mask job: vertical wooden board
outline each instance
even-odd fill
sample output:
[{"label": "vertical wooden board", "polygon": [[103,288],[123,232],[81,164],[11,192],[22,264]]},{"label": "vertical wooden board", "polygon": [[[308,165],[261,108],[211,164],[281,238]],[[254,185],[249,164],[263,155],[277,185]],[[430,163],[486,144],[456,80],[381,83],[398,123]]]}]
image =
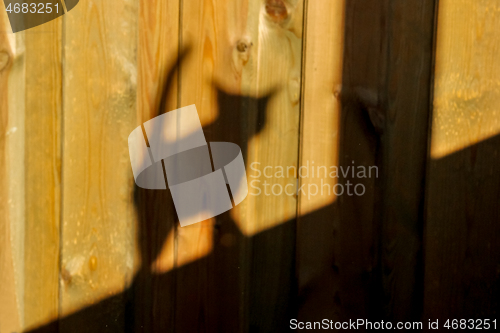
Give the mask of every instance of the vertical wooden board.
[{"label": "vertical wooden board", "polygon": [[[296,288],[295,271],[295,252],[297,197],[283,192],[287,184],[296,185],[296,175],[287,172],[286,167],[298,167],[298,153],[301,88],[304,1],[269,1],[259,3],[250,3],[247,30],[250,38],[256,42],[250,53],[250,60],[243,68],[243,87],[247,86],[250,92],[262,98],[266,95],[267,107],[258,110],[259,115],[246,118],[252,134],[248,139],[247,172],[248,181],[258,180],[262,191],[261,195],[250,195],[240,208],[236,206],[234,218],[245,236],[251,237],[249,246],[244,250],[250,253],[251,264],[247,282],[249,325],[250,330],[263,331],[279,331],[288,328],[289,317],[294,317]],[[285,169],[283,174],[269,178],[263,173],[259,176],[251,166],[255,162],[261,163],[256,167],[263,172],[263,168],[281,166]],[[264,185],[265,180],[269,182],[270,196],[266,195]],[[279,190],[272,192],[273,187]]]},{"label": "vertical wooden board", "polygon": [[[249,167],[254,162],[259,162],[261,166],[297,166],[302,52],[302,1],[249,1],[184,2],[181,11],[182,45],[193,45],[192,55],[181,68],[180,85],[180,106],[196,103],[208,141],[227,141],[237,143],[242,149],[247,168],[248,181],[259,175]],[[285,315],[293,297],[296,197],[284,195],[262,196],[249,196],[229,213],[210,221],[178,229],[178,261],[191,244],[190,239],[205,239],[212,242],[213,248],[209,257],[178,269],[176,331],[201,330],[231,332],[253,330],[271,331],[286,324]],[[295,176],[269,179],[261,175],[259,180],[283,186],[290,182],[295,185]]]},{"label": "vertical wooden board", "polygon": [[382,232],[381,263],[382,283],[384,291],[383,312],[384,317],[397,321],[419,320],[421,316],[423,271],[422,258],[422,235],[423,231],[422,212],[427,151],[428,125],[431,101],[431,82],[433,62],[434,15],[436,2],[432,0],[416,0],[403,2],[395,0],[389,2],[387,21],[387,46],[385,86],[378,105],[371,117],[382,115],[383,123],[380,148],[381,196],[382,207],[381,212]]},{"label": "vertical wooden board", "polygon": [[[297,270],[300,297],[303,301],[299,309],[299,320],[304,321],[322,320],[324,317],[334,319],[339,306],[335,301],[335,293],[339,285],[333,266],[334,261],[335,227],[339,223],[334,218],[336,197],[332,190],[338,180],[329,176],[333,167],[338,167],[340,96],[342,80],[342,73],[344,30],[344,1],[319,2],[307,1],[304,53],[302,112],[300,146],[300,165],[311,170],[300,181],[299,186],[304,186],[306,192],[299,193],[297,237]],[[321,169],[321,173],[312,177],[312,167]],[[326,167],[326,176],[322,171]]]},{"label": "vertical wooden board", "polygon": [[500,252],[498,235],[500,235],[498,202],[500,194],[500,179],[498,173],[499,157],[500,107],[500,62],[498,55],[500,44],[500,4],[496,1],[486,0],[470,2],[441,0],[439,4],[435,72],[434,104],[430,150],[431,159],[428,166],[426,194],[425,268],[424,317],[436,319],[461,318],[498,318],[500,291],[498,282],[500,269]]},{"label": "vertical wooden board", "polygon": [[[303,69],[303,103],[300,144],[301,148],[300,165],[305,167],[314,168],[326,166],[328,176],[331,171],[330,166],[338,166],[338,119],[340,111],[340,102],[338,98],[341,90],[344,25],[344,1],[330,2],[328,6],[315,2],[309,2],[307,10],[306,36],[304,49],[305,65]],[[307,193],[301,192],[299,196],[298,254],[299,262],[299,277],[301,287],[306,284],[326,265],[325,261],[331,260],[333,230],[333,204],[337,198],[330,188],[336,184],[336,179],[316,175],[312,178],[312,173],[302,179],[299,185],[312,190]],[[323,208],[327,208],[322,217],[313,214]],[[326,237],[324,241],[320,241],[317,237]],[[324,191],[320,189],[326,184]],[[313,195],[317,187],[318,193]]]},{"label": "vertical wooden board", "polygon": [[[228,21],[239,2],[217,1],[206,1],[200,2],[182,1],[180,11],[180,48],[192,48],[191,53],[179,69],[179,107],[195,104],[202,123],[207,141],[225,141],[223,140],[210,140],[206,127],[217,118],[217,95],[215,77],[216,73],[229,81],[235,81],[230,65],[231,43],[236,41],[227,38],[233,34],[237,39],[245,18],[236,24],[235,19]],[[206,221],[177,229],[176,242],[176,278],[177,282],[175,324],[174,330],[179,332],[200,331],[238,331],[238,303],[226,309],[230,325],[224,325],[230,329],[224,330],[223,324],[219,322],[220,297],[213,292],[220,281],[215,279],[216,270],[205,257],[212,251],[215,218]],[[183,265],[189,257],[197,261],[189,265]],[[202,244],[209,244],[208,253]],[[233,291],[234,282],[228,288]]]},{"label": "vertical wooden board", "polygon": [[25,159],[26,213],[24,260],[24,323],[25,327],[36,327],[58,318],[59,306],[60,212],[61,150],[62,62],[62,19],[57,19],[25,32],[26,89],[25,114],[26,133],[25,138]]},{"label": "vertical wooden board", "polygon": [[[248,141],[248,158],[247,165],[249,182],[256,180],[255,185],[262,190],[262,195],[257,195],[258,189],[250,189],[251,194],[242,206],[235,210],[245,218],[237,219],[238,225],[245,235],[251,236],[280,225],[286,221],[294,220],[296,216],[297,200],[296,195],[271,194],[272,187],[283,188],[289,184],[296,185],[296,175],[293,171],[287,172],[287,167],[298,167],[299,121],[300,115],[302,54],[303,1],[266,0],[259,4],[253,2],[249,6],[249,17],[246,29],[250,41],[254,44],[250,50],[250,60],[243,66],[242,85],[244,92],[267,98],[267,107],[263,116],[259,114],[257,119],[248,119],[249,127],[254,126],[253,134]],[[273,168],[281,165],[284,169],[284,177],[268,177],[263,172],[259,173],[255,169],[262,171],[268,166]],[[263,185],[266,180],[269,184],[266,192]],[[261,163],[252,167],[253,162]]]},{"label": "vertical wooden board", "polygon": [[166,1],[156,0],[150,1],[144,0],[140,1],[138,28],[139,39],[138,50],[138,106],[138,124],[141,124],[157,115],[160,112],[166,112],[177,108],[177,78],[174,74],[170,88],[167,92],[167,103],[164,110],[158,110],[162,93],[162,84],[166,78],[166,72],[177,60],[179,49],[179,0],[173,0]]},{"label": "vertical wooden board", "polygon": [[[338,155],[338,122],[340,102],[338,98],[341,92],[343,44],[344,32],[344,2],[340,1],[326,5],[312,2],[308,2],[306,35],[304,49],[305,64],[303,70],[303,94],[302,101],[303,105],[301,129],[301,165],[306,166],[309,160],[311,169],[314,161],[314,167],[327,166],[336,166]],[[330,195],[326,192],[312,197],[301,193],[299,203],[301,216],[309,213],[331,204],[336,199],[336,195]],[[316,173],[313,179],[312,172],[309,177],[305,177],[301,184],[321,186],[321,177]],[[322,169],[320,175],[324,175]]]},{"label": "vertical wooden board", "polygon": [[[137,73],[136,66],[138,2],[121,0],[105,1],[84,1],[64,17],[63,128],[63,152],[61,268],[61,304],[62,316],[124,290],[132,278],[134,266],[134,237],[135,215],[131,193],[133,182],[129,159],[127,139],[130,132],[137,125],[136,100],[136,89]],[[110,317],[122,313],[124,304],[114,301],[106,311]],[[72,331],[72,327],[65,327],[63,322],[61,331]],[[123,327],[123,323],[115,323],[119,327]]]},{"label": "vertical wooden board", "polygon": [[[164,331],[168,332],[174,330],[175,296],[175,275],[172,271],[175,267],[175,231],[176,215],[172,200],[167,191],[154,191],[136,188],[134,195],[136,199],[134,203],[138,218],[137,234],[141,268],[134,282],[134,307],[135,329],[154,332]],[[138,41],[138,56],[137,69],[138,73],[137,102],[137,126],[163,113],[177,108],[177,59],[179,51],[179,0],[144,0],[139,2]]]},{"label": "vertical wooden board", "polygon": [[[376,166],[379,137],[370,121],[366,108],[358,95],[359,90],[378,96],[382,91],[381,81],[385,74],[385,38],[384,40],[386,13],[386,3],[378,1],[355,1],[345,2],[345,25],[341,99],[342,106],[340,118],[338,163],[345,168],[353,165]],[[335,235],[334,268],[339,274],[339,288],[334,301],[341,306],[340,318],[344,320],[351,318],[372,318],[372,310],[369,301],[376,287],[380,289],[376,284],[377,251],[378,233],[376,219],[376,176],[361,180],[367,192],[362,196],[342,194],[337,200],[338,214],[338,230]],[[358,179],[351,179],[351,175],[344,176],[340,175],[338,183],[347,188],[347,181],[358,183]]]},{"label": "vertical wooden board", "polygon": [[[12,157],[10,153],[13,142],[9,138],[12,134],[16,124],[12,119],[13,107],[11,94],[15,93],[15,89],[20,87],[15,84],[20,82],[19,77],[23,72],[18,59],[13,58],[16,52],[9,41],[9,37],[13,37],[8,26],[8,19],[2,3],[0,7],[0,183],[0,272],[0,327],[0,331],[12,332],[20,329],[22,322],[22,311],[20,301],[22,289],[17,288],[17,284],[21,282],[22,274],[18,273],[23,269],[19,265],[19,258],[16,254],[17,246],[13,241],[17,238],[16,231],[11,222],[16,216],[11,213],[12,201],[15,197],[10,190],[12,179],[12,160],[22,156],[22,150]],[[12,69],[14,62],[16,62],[16,68]],[[25,221],[19,220],[14,222],[21,223]],[[24,110],[18,110],[21,114]]]}]

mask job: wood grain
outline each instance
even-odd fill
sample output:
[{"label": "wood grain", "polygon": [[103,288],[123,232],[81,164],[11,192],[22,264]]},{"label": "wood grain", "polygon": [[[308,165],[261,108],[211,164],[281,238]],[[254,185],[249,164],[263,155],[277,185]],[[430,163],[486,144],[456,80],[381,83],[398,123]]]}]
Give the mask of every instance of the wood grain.
[{"label": "wood grain", "polygon": [[[264,173],[255,179],[256,173],[251,167],[252,163],[259,162],[261,171],[267,166],[298,167],[299,159],[298,151],[301,105],[304,6],[306,2],[301,0],[281,1],[268,0],[258,6],[251,3],[249,20],[247,26],[251,39],[257,41],[250,57],[256,60],[245,64],[243,72],[243,82],[247,82],[251,90],[260,96],[271,91],[264,117],[248,117],[250,126],[258,126],[253,132],[258,132],[249,138],[248,147],[247,166],[249,181],[260,180],[261,195],[251,195],[235,213],[242,214],[240,219],[235,219],[245,235],[252,236],[250,246],[245,250],[252,254],[248,285],[249,302],[245,305],[248,312],[250,330],[267,332],[288,330],[288,319],[296,316],[295,311],[296,294],[295,257],[297,205],[297,197],[272,190],[283,188],[289,184],[296,185],[296,174],[286,172],[284,176],[267,178]],[[269,184],[270,196],[266,195],[263,185],[266,180]],[[258,121],[263,118],[264,127]],[[254,21],[258,16],[259,22]]]},{"label": "wood grain", "polygon": [[[171,197],[164,191],[151,191],[135,188],[135,207],[138,218],[136,232],[139,244],[138,248],[141,253],[140,272],[136,277],[134,285],[134,303],[135,329],[147,331],[170,331],[175,325],[175,305],[176,281],[172,271],[176,266],[176,227],[177,219]],[[168,1],[160,0],[155,1],[143,0],[139,4],[137,73],[138,77],[137,96],[137,126],[161,114],[178,108],[177,93],[178,84],[177,65],[179,50],[179,0]]]},{"label": "wood grain", "polygon": [[[244,93],[262,97],[270,93],[264,119],[253,120],[249,119],[249,126],[256,126],[258,130],[248,141],[248,158],[247,165],[249,181],[256,180],[260,182],[255,184],[262,190],[262,195],[256,195],[257,189],[251,190],[254,195],[250,195],[242,206],[235,211],[245,213],[245,221],[236,221],[245,235],[254,235],[296,218],[297,197],[283,194],[279,195],[270,194],[272,188],[284,187],[288,184],[296,184],[296,174],[286,172],[286,167],[298,167],[298,154],[302,67],[302,51],[303,1],[275,1],[269,0],[259,4],[250,4],[248,8],[248,18],[246,33],[252,44],[249,60],[243,67],[242,76],[242,85]],[[261,163],[255,167],[261,171],[266,167],[282,166],[285,170],[285,177],[267,177],[263,172],[259,175],[250,165],[255,162]],[[265,181],[269,182],[267,196],[263,185]]]},{"label": "wood grain", "polygon": [[500,61],[497,56],[500,40],[499,2],[495,1],[444,1],[439,2],[434,99],[434,107],[430,151],[431,159],[428,166],[426,194],[425,271],[424,317],[439,319],[460,318],[498,318],[500,291],[498,280],[500,276],[499,217],[498,203],[500,192],[498,171],[499,157],[498,150],[499,142]]},{"label": "wood grain", "polygon": [[380,104],[383,109],[384,126],[380,144],[381,200],[381,221],[382,225],[381,246],[382,283],[384,292],[384,316],[396,321],[419,320],[421,315],[423,282],[422,239],[423,227],[422,214],[426,159],[427,155],[428,121],[430,113],[433,66],[433,51],[435,0],[424,1],[417,0],[404,2],[390,0],[387,13],[387,30],[385,34],[387,40],[386,70],[384,88]]},{"label": "wood grain", "polygon": [[[230,69],[231,53],[228,24],[235,23],[234,19],[230,21],[232,10],[242,4],[238,1],[231,4],[227,1],[203,2],[182,2],[180,21],[180,44],[182,48],[191,46],[192,52],[187,61],[180,66],[179,98],[178,102],[180,107],[195,104],[203,126],[205,127],[217,118],[217,93],[214,80],[217,71],[234,83],[234,75]],[[180,332],[197,331],[224,331],[223,326],[227,327],[226,331],[238,331],[238,298],[235,297],[236,302],[225,309],[228,320],[225,326],[220,322],[221,296],[217,294],[213,285],[215,281],[216,267],[210,260],[202,260],[213,250],[215,218],[206,221],[177,229],[176,276],[176,297],[175,330]],[[197,260],[191,265],[181,267],[188,257]],[[238,33],[238,26],[232,25],[234,35]],[[204,132],[208,141],[217,141],[209,139],[212,133]],[[202,244],[209,244],[208,253]]]},{"label": "wood grain", "polygon": [[16,254],[18,248],[12,240],[19,239],[12,222],[24,222],[22,221],[13,221],[15,215],[11,214],[12,206],[9,177],[12,173],[11,166],[13,157],[10,153],[12,142],[9,137],[12,132],[13,122],[11,116],[13,106],[9,102],[9,98],[16,86],[17,80],[21,72],[17,70],[11,71],[14,61],[14,50],[9,42],[10,26],[8,29],[8,19],[2,2],[0,6],[0,183],[0,270],[3,274],[0,274],[0,331],[15,331],[20,329],[22,324],[22,311],[20,301],[20,288],[17,288],[16,280],[22,277],[19,266],[22,262]]},{"label": "wood grain", "polygon": [[[352,165],[377,166],[377,151],[380,139],[367,113],[367,107],[357,92],[361,89],[377,96],[383,92],[381,80],[385,75],[384,61],[385,57],[385,29],[382,23],[385,19],[386,3],[378,1],[347,1],[345,5],[345,25],[341,99],[342,106],[340,118],[338,165],[346,167]],[[374,297],[372,293],[381,289],[377,281],[378,252],[377,248],[379,237],[377,220],[377,178],[353,179],[340,176],[339,183],[347,187],[347,181],[354,183],[362,183],[367,190],[363,196],[351,195],[343,195],[337,200],[338,212],[338,225],[335,239],[334,260],[332,264],[333,270],[338,273],[338,292],[334,298],[337,306],[341,305],[339,316],[344,320],[351,318],[373,318],[374,308],[370,302]]]},{"label": "wood grain", "polygon": [[[216,117],[216,94],[212,80],[216,64],[220,64],[223,60],[218,58],[220,45],[216,31],[217,23],[222,24],[219,28],[220,34],[224,33],[224,25],[225,21],[220,18],[225,12],[221,1],[186,2],[182,1],[180,5],[180,25],[179,38],[180,48],[192,47],[192,53],[185,63],[181,64],[179,69],[178,98],[177,102],[179,107],[195,104],[202,124],[205,125]],[[179,332],[198,331],[217,331],[218,327],[214,320],[217,304],[216,296],[209,295],[210,289],[209,284],[214,282],[208,262],[203,258],[208,254],[203,244],[209,244],[208,252],[212,252],[214,218],[203,222],[184,227],[176,226],[176,253],[175,264],[177,268],[175,275],[176,285],[175,298],[175,323],[174,330]],[[188,258],[196,261],[191,265],[182,268],[182,262],[186,263]]]},{"label": "wood grain", "polygon": [[[137,70],[137,22],[138,2],[117,0],[109,1],[90,1],[82,3],[70,12],[64,26],[64,68],[63,99],[64,117],[62,198],[61,283],[61,315],[65,316],[76,310],[123,291],[131,281],[134,273],[134,236],[135,216],[132,194],[133,181],[130,166],[127,141],[128,136],[137,123],[136,100]],[[106,310],[110,317],[123,312],[124,304],[116,301]],[[61,331],[72,331],[72,327],[61,324]],[[123,323],[113,323],[123,329]]]},{"label": "wood grain", "polygon": [[61,161],[62,73],[62,19],[57,19],[44,25],[36,27],[25,32],[26,62],[26,71],[30,74],[26,76],[26,116],[25,155],[26,217],[24,253],[25,257],[24,268],[25,273],[24,302],[25,327],[35,327],[53,320],[57,319],[59,310],[59,277],[60,243]]},{"label": "wood grain", "polygon": [[[340,99],[342,76],[345,1],[333,1],[326,3],[307,1],[304,55],[302,108],[300,147],[300,166],[308,167],[310,174],[300,180],[299,185],[307,189],[307,193],[300,193],[298,205],[297,248],[297,269],[300,297],[305,301],[300,307],[299,318],[304,321],[319,320],[326,318],[334,319],[339,308],[335,304],[335,293],[339,283],[332,265],[334,261],[335,230],[339,223],[335,216],[335,203],[338,199],[333,192],[333,188],[337,183],[337,179],[329,177],[331,166],[338,166]],[[326,166],[327,176],[323,173],[312,176],[311,169]]]},{"label": "wood grain", "polygon": [[138,56],[138,80],[137,85],[138,95],[138,123],[141,124],[157,115],[158,112],[166,112],[177,108],[177,75],[173,79],[174,81],[169,90],[166,100],[165,110],[157,110],[162,92],[162,83],[165,78],[164,75],[169,65],[176,61],[179,51],[179,1],[170,0],[168,1],[162,1],[158,0],[152,1],[141,0],[139,6],[139,14],[138,29],[139,33]]}]

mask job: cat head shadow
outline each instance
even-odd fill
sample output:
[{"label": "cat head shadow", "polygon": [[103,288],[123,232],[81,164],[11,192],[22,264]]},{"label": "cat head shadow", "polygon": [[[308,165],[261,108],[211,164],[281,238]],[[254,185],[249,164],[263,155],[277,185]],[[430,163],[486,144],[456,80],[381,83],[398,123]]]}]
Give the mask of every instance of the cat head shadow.
[{"label": "cat head shadow", "polygon": [[[263,94],[255,96],[243,95],[228,92],[216,83],[212,83],[216,91],[218,110],[218,117],[211,123],[202,127],[207,142],[232,142],[241,148],[243,158],[246,162],[249,140],[263,131],[267,123],[267,110],[270,99],[277,94],[278,88],[274,88]],[[170,190],[154,190],[142,188],[134,184],[134,202],[138,218],[138,243],[141,256],[141,270],[148,275],[152,264],[158,257],[168,236],[178,222]],[[154,117],[159,116],[167,112],[166,107],[169,99],[173,97],[175,80],[176,75],[182,63],[188,59],[191,53],[191,47],[188,46],[179,53],[179,57],[166,67],[159,85],[157,100],[157,104],[155,108]],[[193,139],[188,136],[179,140],[189,141]]]}]

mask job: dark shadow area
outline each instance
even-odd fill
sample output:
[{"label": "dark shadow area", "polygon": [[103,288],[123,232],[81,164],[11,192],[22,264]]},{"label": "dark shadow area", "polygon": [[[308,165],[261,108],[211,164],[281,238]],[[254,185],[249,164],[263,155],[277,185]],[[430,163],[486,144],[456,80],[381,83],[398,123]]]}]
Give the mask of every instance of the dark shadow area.
[{"label": "dark shadow area", "polygon": [[499,319],[500,311],[500,175],[498,166],[500,162],[500,134],[438,159],[429,160],[427,200],[426,228],[424,248],[425,256],[425,275],[424,318],[434,318],[444,322],[450,318],[489,319]]}]

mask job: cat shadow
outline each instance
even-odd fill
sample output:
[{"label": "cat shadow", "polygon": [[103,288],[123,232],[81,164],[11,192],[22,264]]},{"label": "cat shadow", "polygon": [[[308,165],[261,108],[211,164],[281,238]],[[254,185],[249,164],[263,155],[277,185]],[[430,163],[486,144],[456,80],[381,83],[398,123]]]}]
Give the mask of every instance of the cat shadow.
[{"label": "cat shadow", "polygon": [[[141,265],[128,288],[120,293],[45,325],[29,331],[34,333],[67,331],[76,332],[151,332],[177,331],[194,332],[210,326],[213,332],[235,332],[240,330],[241,320],[252,321],[252,316],[258,316],[258,310],[255,315],[246,313],[241,307],[244,302],[257,309],[264,309],[266,290],[290,304],[282,309],[272,311],[287,313],[293,308],[292,293],[295,284],[287,278],[276,287],[266,286],[266,275],[261,273],[281,265],[289,276],[293,276],[293,262],[278,262],[268,259],[265,250],[275,247],[277,242],[290,246],[291,242],[281,238],[284,234],[289,240],[295,233],[293,223],[286,223],[251,237],[245,236],[236,225],[229,212],[217,216],[212,230],[213,246],[208,255],[163,273],[154,273],[151,269],[161,252],[169,234],[178,232],[177,228],[179,224],[170,190],[153,190],[141,188],[134,184],[133,199],[138,219],[137,238],[141,261]],[[269,101],[277,92],[276,88],[261,96],[249,96],[229,93],[216,84],[219,116],[214,122],[203,127],[203,131],[208,142],[232,142],[241,147],[243,159],[247,158],[249,140],[266,127],[266,112]],[[167,67],[161,81],[155,117],[163,113],[172,94],[175,75],[180,64],[188,55],[191,50],[187,49],[180,54],[179,58]],[[248,257],[245,267],[241,267],[241,256],[246,253]],[[259,290],[248,295],[241,292],[241,288]],[[294,250],[286,247],[279,249],[284,253]],[[187,228],[204,228],[203,223]],[[193,308],[193,304],[204,304],[201,308]],[[268,327],[276,323],[266,323]],[[62,288],[71,288],[70,284]]]}]

